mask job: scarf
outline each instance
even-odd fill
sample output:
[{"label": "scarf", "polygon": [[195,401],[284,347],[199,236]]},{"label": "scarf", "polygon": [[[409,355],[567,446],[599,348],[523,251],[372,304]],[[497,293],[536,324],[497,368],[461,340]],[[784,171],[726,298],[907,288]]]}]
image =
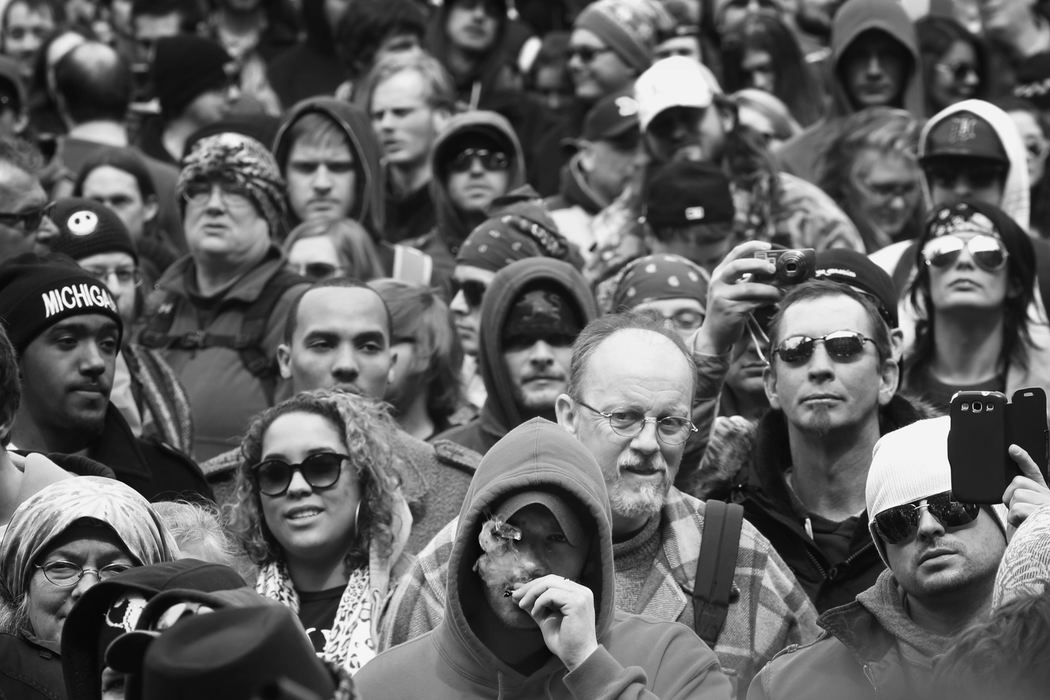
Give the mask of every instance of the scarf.
[{"label": "scarf", "polygon": [[[379,590],[370,587],[368,569],[358,568],[353,571],[341,597],[331,631],[327,636],[321,658],[353,674],[377,654],[376,645],[378,615],[372,615],[378,608],[383,596]],[[276,601],[298,613],[301,605],[284,562],[272,562],[261,568],[256,585],[256,591],[265,597]]]}]

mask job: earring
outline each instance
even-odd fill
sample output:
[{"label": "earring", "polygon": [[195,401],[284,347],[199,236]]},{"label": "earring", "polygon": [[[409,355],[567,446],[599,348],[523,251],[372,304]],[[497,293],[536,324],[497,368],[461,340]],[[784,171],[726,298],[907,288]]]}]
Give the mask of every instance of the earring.
[{"label": "earring", "polygon": [[357,537],[360,535],[361,529],[359,524],[359,520],[362,502],[360,499],[355,509],[354,528],[354,536]]}]

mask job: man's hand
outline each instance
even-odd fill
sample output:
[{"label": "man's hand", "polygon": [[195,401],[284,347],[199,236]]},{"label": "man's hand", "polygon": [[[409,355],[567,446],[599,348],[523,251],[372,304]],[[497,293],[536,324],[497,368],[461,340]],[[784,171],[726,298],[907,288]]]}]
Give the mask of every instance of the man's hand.
[{"label": "man's hand", "polygon": [[547,575],[523,584],[513,591],[512,596],[521,609],[529,613],[539,626],[546,645],[551,652],[559,658],[570,672],[584,662],[598,647],[595,626],[595,614],[592,590],[578,583],[556,575]]},{"label": "man's hand", "polygon": [[726,354],[742,336],[749,314],[758,308],[777,303],[782,295],[781,289],[773,285],[759,282],[741,281],[745,274],[773,275],[775,268],[773,264],[753,257],[756,252],[770,250],[769,242],[750,241],[734,247],[723,261],[713,270],[708,290],[707,311],[703,324],[693,336],[691,346],[694,352],[715,355]]},{"label": "man's hand", "polygon": [[1009,537],[1037,507],[1050,504],[1050,491],[1038,467],[1025,450],[1015,444],[1010,444],[1008,453],[1023,474],[1013,478],[1003,495],[1003,503],[1009,508],[1008,523],[1010,527]]}]

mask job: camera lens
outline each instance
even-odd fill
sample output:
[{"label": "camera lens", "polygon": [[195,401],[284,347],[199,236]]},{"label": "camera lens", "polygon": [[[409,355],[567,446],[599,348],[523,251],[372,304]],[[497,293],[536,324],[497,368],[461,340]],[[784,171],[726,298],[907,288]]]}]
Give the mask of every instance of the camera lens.
[{"label": "camera lens", "polygon": [[972,409],[973,407],[973,412],[976,413],[982,412],[983,408],[983,404],[979,401],[975,401],[973,404]]}]

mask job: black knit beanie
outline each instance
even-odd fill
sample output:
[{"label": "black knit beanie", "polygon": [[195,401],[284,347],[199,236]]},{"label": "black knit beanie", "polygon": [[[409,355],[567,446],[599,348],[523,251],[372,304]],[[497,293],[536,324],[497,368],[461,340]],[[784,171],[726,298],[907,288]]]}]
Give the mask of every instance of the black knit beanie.
[{"label": "black knit beanie", "polygon": [[228,53],[216,42],[200,37],[185,35],[161,38],[156,44],[152,68],[152,81],[164,118],[171,118],[177,115],[196,98],[206,92],[226,87],[231,82],[226,67],[233,61]]},{"label": "black knit beanie", "polygon": [[89,199],[71,197],[57,200],[48,212],[49,217],[59,230],[59,236],[48,243],[52,251],[67,255],[77,261],[96,254],[125,252],[138,262],[138,256],[129,233],[123,222],[108,206]]},{"label": "black knit beanie", "polygon": [[89,275],[69,258],[59,255],[42,257],[27,252],[0,265],[0,319],[18,355],[22,355],[29,344],[44,331],[59,322],[73,316],[87,314],[100,314],[113,318],[122,334],[123,326],[114,297],[104,284]]}]

